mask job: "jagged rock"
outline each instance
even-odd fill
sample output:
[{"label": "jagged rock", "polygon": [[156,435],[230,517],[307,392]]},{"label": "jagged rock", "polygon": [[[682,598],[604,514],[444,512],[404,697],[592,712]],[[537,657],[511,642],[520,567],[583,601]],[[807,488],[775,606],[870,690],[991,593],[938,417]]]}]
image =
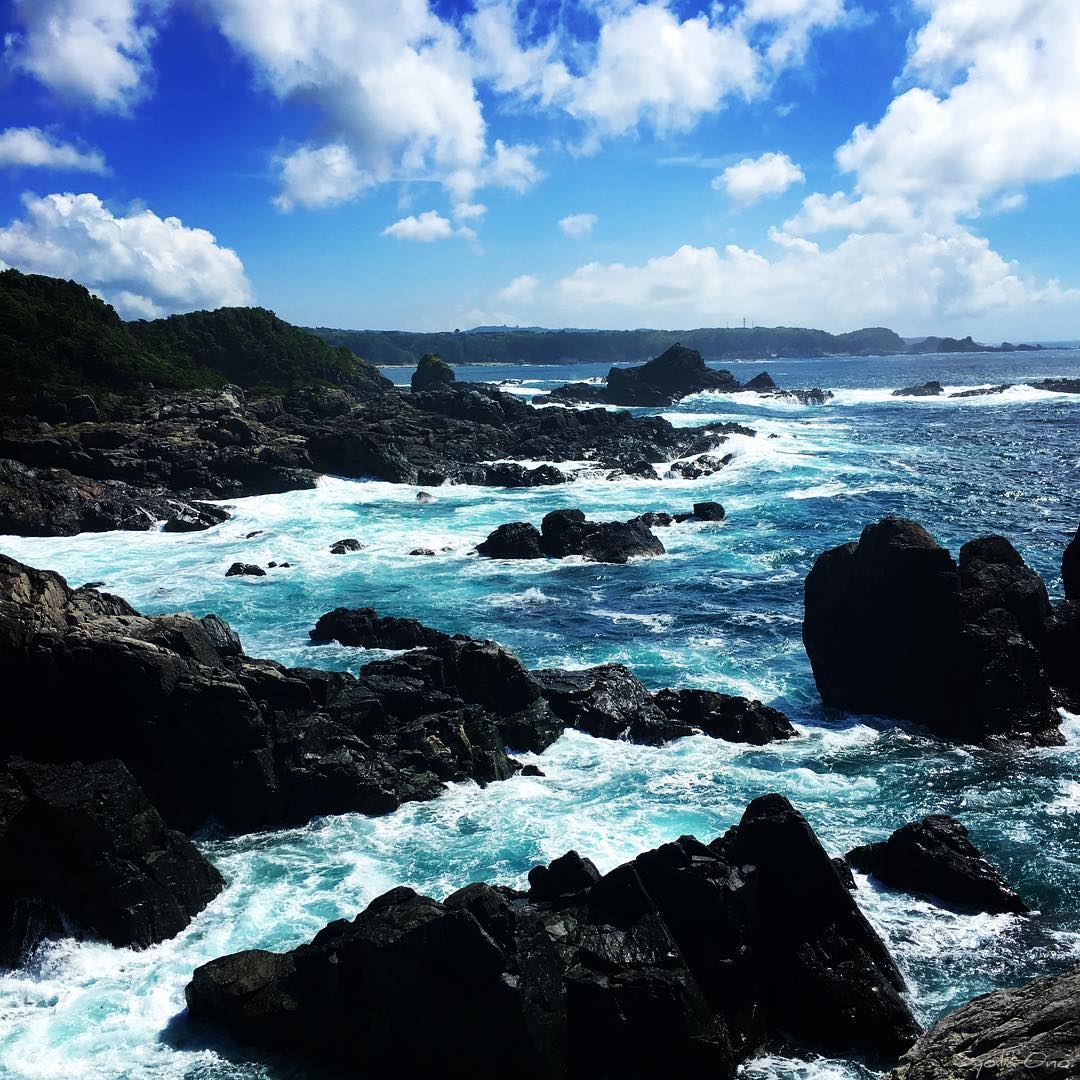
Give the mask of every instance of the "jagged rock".
[{"label": "jagged rock", "polygon": [[1062,704],[1072,712],[1080,712],[1080,601],[1065,601],[1056,605],[1045,625],[1045,632],[1042,644],[1042,657],[1048,679],[1062,699]]},{"label": "jagged rock", "polygon": [[356,646],[368,649],[406,649],[439,645],[450,640],[450,635],[428,627],[413,619],[380,616],[371,608],[352,609],[339,607],[321,616],[309,634],[312,641],[318,643],[334,641],[347,646]]},{"label": "jagged rock", "polygon": [[245,952],[215,960],[195,972],[186,992],[190,1014],[245,1041],[348,1065],[350,1070],[385,1074],[418,1029],[426,1036],[409,1061],[426,1072],[454,1067],[486,1076],[494,1060],[527,1077],[654,1077],[669,1069],[733,1080],[738,1064],[774,1039],[798,1037],[810,1050],[891,1056],[909,1046],[919,1032],[899,992],[903,984],[884,946],[863,916],[804,819],[779,795],[752,802],[739,826],[708,847],[686,836],[601,875],[574,851],[530,872],[529,894],[472,883],[440,903],[399,887],[372,902],[355,920],[333,922],[308,944],[285,955]]},{"label": "jagged rock", "polygon": [[1062,558],[1061,573],[1065,594],[1067,600],[1080,600],[1080,527],[1077,532],[1066,548]]},{"label": "jagged rock", "polygon": [[1041,389],[1057,393],[1080,394],[1080,378],[1048,378],[1029,384],[1038,389]]},{"label": "jagged rock", "polygon": [[175,935],[225,887],[220,874],[182,834],[168,829],[124,765],[116,760],[88,763],[38,764],[11,757],[0,768],[0,863],[5,867],[0,892],[0,965],[17,966],[42,938],[65,936],[101,938],[118,947],[144,947]]},{"label": "jagged rock", "polygon": [[742,385],[741,389],[748,391],[768,391],[777,389],[775,382],[767,372],[763,371],[746,382]]},{"label": "jagged rock", "polygon": [[658,527],[669,527],[674,523],[675,519],[669,512],[650,511],[631,519],[631,522],[638,522],[651,529]]},{"label": "jagged rock", "polygon": [[703,521],[717,521],[724,520],[726,514],[722,505],[713,501],[701,502],[693,504],[693,516],[696,520]]},{"label": "jagged rock", "polygon": [[332,544],[329,549],[331,554],[339,555],[343,555],[357,552],[363,549],[364,545],[354,538],[345,538]]},{"label": "jagged rock", "polygon": [[421,357],[416,370],[411,377],[411,390],[416,391],[424,391],[448,386],[456,382],[456,376],[453,368],[438,355],[428,353]]},{"label": "jagged rock", "polygon": [[1013,388],[1013,384],[1000,384],[994,386],[982,388],[975,388],[964,391],[960,391],[954,392],[949,395],[950,398],[968,398],[992,395],[999,395]]},{"label": "jagged rock", "polygon": [[477,553],[486,557],[500,559],[528,559],[543,558],[545,554],[541,547],[541,534],[530,522],[512,522],[500,526],[475,548]]},{"label": "jagged rock", "polygon": [[1041,978],[1019,987],[982,995],[941,1019],[905,1053],[888,1080],[957,1080],[961,1078],[991,1077],[995,1080],[1028,1080],[1035,1075],[1074,1077],[1080,1056],[1080,1020],[1076,1006],[1080,998],[1080,967],[1064,973]]},{"label": "jagged rock", "polygon": [[883,842],[860,846],[847,853],[846,860],[859,871],[873,875],[885,885],[908,892],[929,894],[944,901],[992,913],[1025,913],[1031,910],[971,842],[966,829],[961,823],[946,815],[932,815],[920,821],[904,825]]},{"label": "jagged rock", "polygon": [[433,549],[425,547],[418,547],[411,550],[407,553],[411,556],[419,556],[432,557],[436,554]]},{"label": "jagged rock", "polygon": [[707,389],[729,392],[739,389],[739,384],[729,371],[708,368],[697,350],[689,349],[676,343],[655,359],[636,367],[612,367],[608,373],[606,400],[611,404],[637,406],[661,406],[671,404],[689,395]]},{"label": "jagged rock", "polygon": [[692,460],[676,461],[670,464],[667,470],[667,475],[671,478],[679,477],[689,480],[694,480],[711,475],[723,468],[731,461],[733,455],[727,454],[720,458],[713,455],[704,454]]},{"label": "jagged rock", "polygon": [[619,664],[606,664],[581,670],[545,669],[534,672],[542,693],[557,717],[566,725],[600,738],[615,739],[626,737],[634,742],[658,744],[689,734],[692,730],[688,723],[671,718],[658,708],[648,691],[628,669]]},{"label": "jagged rock", "polygon": [[905,519],[887,518],[864,529],[860,541],[821,554],[806,580],[803,638],[823,703],[830,706],[909,719],[927,724],[947,737],[975,743],[1016,742],[1032,745],[1060,745],[1059,720],[1039,649],[1042,635],[1035,622],[1048,610],[1041,584],[1004,538],[985,538],[965,546],[959,567],[920,525]]},{"label": "jagged rock", "polygon": [[797,733],[783,713],[760,702],[705,690],[691,689],[672,690],[666,689],[654,695],[654,702],[672,721],[699,730],[710,736],[732,742],[742,742],[761,745],[794,737]]},{"label": "jagged rock", "polygon": [[247,564],[239,562],[234,562],[225,573],[225,577],[244,576],[248,576],[259,577],[266,576],[266,571],[262,568],[255,564]]},{"label": "jagged rock", "polygon": [[893,391],[893,396],[900,397],[920,397],[939,396],[944,393],[944,389],[940,382],[933,380],[917,386],[912,386]]},{"label": "jagged rock", "polygon": [[224,508],[204,503],[193,503],[189,505],[181,505],[174,516],[166,520],[162,528],[164,532],[183,532],[202,531],[229,520],[230,514]]},{"label": "jagged rock", "polygon": [[791,389],[785,390],[781,389],[762,393],[763,397],[781,400],[793,400],[803,405],[813,405],[818,406],[823,405],[834,396],[833,392],[816,387],[809,389]]},{"label": "jagged rock", "polygon": [[538,766],[531,764],[525,764],[520,771],[520,775],[528,777],[545,777],[546,775]]}]

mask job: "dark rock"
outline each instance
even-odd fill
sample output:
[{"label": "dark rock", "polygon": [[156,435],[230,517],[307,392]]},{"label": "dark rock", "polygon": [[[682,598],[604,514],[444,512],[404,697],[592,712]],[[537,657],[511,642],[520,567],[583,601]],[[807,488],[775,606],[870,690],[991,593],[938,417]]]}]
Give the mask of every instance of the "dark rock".
[{"label": "dark rock", "polygon": [[693,505],[693,514],[694,518],[700,521],[717,521],[724,520],[726,515],[723,506],[716,502],[700,502]]},{"label": "dark rock", "polygon": [[1029,384],[1034,387],[1056,393],[1075,394],[1080,394],[1080,378],[1049,378]]},{"label": "dark rock", "polygon": [[1030,909],[971,842],[966,829],[961,823],[945,815],[934,815],[901,827],[883,842],[858,847],[847,853],[846,860],[859,871],[873,875],[885,885],[908,892],[929,894],[947,902],[992,913],[1027,913]]},{"label": "dark rock", "polygon": [[965,547],[959,567],[920,525],[904,519],[887,518],[864,529],[860,541],[821,554],[806,580],[803,640],[825,705],[923,722],[947,737],[975,743],[1014,741],[1032,745],[1060,744],[1062,736],[1039,651],[1041,630],[1037,623],[1048,608],[1042,585],[1003,538],[985,538]]},{"label": "dark rock", "polygon": [[637,406],[661,406],[671,404],[691,394],[708,389],[730,392],[739,389],[739,384],[729,371],[708,368],[697,350],[689,349],[676,343],[658,357],[639,367],[614,367],[609,370],[607,378],[607,400],[610,404]]},{"label": "dark rock", "polygon": [[333,543],[329,548],[330,554],[341,555],[357,552],[363,549],[364,545],[354,538],[346,538]]},{"label": "dark rock", "polygon": [[944,389],[940,383],[935,380],[916,386],[912,386],[893,391],[893,396],[902,397],[920,397],[939,396],[944,393]]},{"label": "dark rock", "polygon": [[1061,573],[1066,600],[1080,600],[1080,527],[1077,532],[1066,548],[1062,558]]},{"label": "dark rock", "polygon": [[436,554],[433,549],[425,547],[418,547],[411,550],[407,553],[411,556],[423,556],[432,557]]},{"label": "dark rock", "polygon": [[688,723],[670,717],[655,704],[649,692],[629,670],[620,664],[606,664],[581,670],[545,669],[533,673],[545,698],[558,718],[566,725],[600,738],[613,739],[626,738],[639,743],[658,744],[689,734],[692,729]]},{"label": "dark rock", "polygon": [[439,645],[451,640],[450,635],[427,627],[416,620],[381,616],[372,608],[351,609],[339,607],[321,616],[309,634],[312,641],[318,643],[336,641],[343,645],[361,647],[367,649],[407,649]]},{"label": "dark rock", "polygon": [[631,519],[631,522],[638,522],[651,529],[657,527],[669,527],[673,524],[674,520],[673,516],[666,512],[650,511]]},{"label": "dark rock", "polygon": [[546,775],[538,766],[531,764],[525,764],[520,771],[520,775],[531,777],[545,777]]},{"label": "dark rock", "polygon": [[426,504],[434,501],[435,497],[428,492],[424,491],[419,491],[416,496],[416,501],[420,504]]},{"label": "dark rock", "polygon": [[70,399],[66,402],[68,414],[75,423],[95,422],[100,419],[100,411],[94,399],[89,394],[81,394]]},{"label": "dark rock", "polygon": [[531,903],[560,901],[589,889],[600,880],[600,874],[591,860],[581,857],[576,851],[572,850],[555,859],[547,866],[537,866],[530,870],[528,877],[530,887],[527,897]]},{"label": "dark rock", "polygon": [[984,388],[976,388],[963,391],[952,392],[949,396],[951,398],[968,398],[992,395],[999,395],[1011,389],[1014,384],[1001,384]]},{"label": "dark rock", "polygon": [[834,396],[833,392],[816,387],[808,390],[804,389],[782,389],[762,393],[763,397],[781,400],[793,400],[803,405],[823,405]]},{"label": "dark rock", "polygon": [[1080,967],[1036,980],[1019,987],[982,995],[941,1019],[906,1052],[888,1080],[957,1080],[961,1078],[991,1077],[995,1080],[1027,1080],[1039,1076],[1075,1077],[1080,1054],[1080,1023],[1077,1016],[1077,1002],[1080,998]]},{"label": "dark rock", "polygon": [[429,353],[422,356],[411,379],[411,387],[413,391],[422,391],[445,387],[455,383],[457,377],[452,367],[444,361],[438,355]]},{"label": "dark rock", "polygon": [[660,476],[650,462],[641,461],[624,468],[617,468],[607,475],[607,480],[612,481],[628,478],[647,480],[659,480]]},{"label": "dark rock", "polygon": [[666,688],[653,696],[656,704],[672,721],[700,730],[707,735],[731,742],[743,742],[758,745],[794,737],[797,733],[783,713],[760,702],[705,690],[691,689],[671,690]]},{"label": "dark rock", "polygon": [[541,534],[530,522],[512,522],[500,526],[475,548],[477,553],[486,557],[500,559],[532,559],[545,557],[541,546]]},{"label": "dark rock", "polygon": [[230,516],[226,510],[220,507],[204,503],[194,503],[188,506],[181,505],[174,516],[167,520],[162,527],[164,532],[181,532],[202,531],[228,521]]},{"label": "dark rock", "polygon": [[570,478],[554,466],[544,465],[531,468],[512,462],[507,462],[488,466],[484,470],[484,483],[489,486],[517,488],[528,487],[554,486],[568,482]]},{"label": "dark rock", "polygon": [[746,382],[742,386],[742,390],[755,391],[759,392],[773,390],[777,389],[775,382],[767,372],[763,371]]},{"label": "dark rock", "polygon": [[118,760],[64,764],[38,764],[11,757],[0,769],[0,862],[5,867],[0,892],[0,964],[18,966],[43,937],[71,936],[101,938],[118,947],[144,947],[178,934],[225,886],[219,873],[182,834],[168,829],[126,768]]},{"label": "dark rock", "polygon": [[257,577],[266,576],[266,571],[257,565],[234,562],[225,573],[225,577],[240,576],[253,576]]},{"label": "dark rock", "polygon": [[1045,632],[1042,643],[1042,658],[1050,684],[1061,696],[1063,705],[1073,712],[1080,712],[1080,601],[1065,601],[1056,605],[1045,626]]}]

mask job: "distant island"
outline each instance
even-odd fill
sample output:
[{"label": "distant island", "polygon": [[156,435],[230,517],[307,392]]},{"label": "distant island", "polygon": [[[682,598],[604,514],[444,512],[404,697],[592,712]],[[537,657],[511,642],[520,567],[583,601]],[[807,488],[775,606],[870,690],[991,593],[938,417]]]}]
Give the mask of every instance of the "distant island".
[{"label": "distant island", "polygon": [[640,363],[658,355],[677,342],[700,353],[706,361],[765,360],[781,357],[866,356],[977,352],[1035,351],[1039,345],[985,345],[968,338],[932,337],[908,339],[885,327],[866,328],[835,335],[818,329],[793,327],[702,328],[676,331],[647,329],[626,330],[548,329],[537,327],[483,327],[447,332],[419,333],[404,331],[348,330],[320,327],[306,329],[331,346],[345,349],[377,366],[413,366],[426,354],[439,355],[450,364],[486,364]]}]

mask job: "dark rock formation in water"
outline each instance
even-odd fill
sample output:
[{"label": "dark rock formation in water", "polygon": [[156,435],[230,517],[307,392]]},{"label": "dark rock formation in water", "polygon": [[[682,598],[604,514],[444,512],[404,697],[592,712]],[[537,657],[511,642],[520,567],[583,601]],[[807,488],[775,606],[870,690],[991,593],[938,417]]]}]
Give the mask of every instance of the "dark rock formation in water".
[{"label": "dark rock formation in water", "polygon": [[828,550],[818,558],[806,580],[803,640],[825,705],[923,722],[946,737],[973,743],[1061,744],[1062,738],[1043,652],[1051,608],[1041,581],[1004,537],[986,537],[963,546],[958,564],[920,525],[906,519],[888,518],[865,528],[859,541]]},{"label": "dark rock formation in water", "polygon": [[1071,601],[1080,600],[1080,527],[1064,551],[1061,566],[1061,574],[1066,599]]},{"label": "dark rock formation in water", "polygon": [[827,391],[780,391],[767,372],[762,372],[743,385],[727,370],[710,368],[697,350],[675,343],[663,353],[644,364],[630,367],[611,367],[604,385],[589,383],[570,383],[556,388],[535,400],[577,404],[588,403],[635,407],[660,407],[672,404],[687,396],[707,390],[729,393],[745,390],[758,392],[766,396],[796,395],[803,404],[821,404],[832,395]]},{"label": "dark rock formation in water", "polygon": [[786,716],[779,710],[745,698],[699,689],[665,690],[654,695],[655,703],[671,721],[699,730],[707,735],[732,742],[743,742],[758,745],[794,737],[797,733]]},{"label": "dark rock formation in water", "polygon": [[0,884],[0,966],[17,966],[43,937],[72,936],[100,938],[118,947],[144,947],[174,936],[225,887],[218,872],[181,833],[168,829],[124,765],[117,760],[42,765],[10,757],[0,768],[0,864],[5,868]]},{"label": "dark rock formation in water", "polygon": [[472,883],[440,903],[403,887],[384,894],[352,921],[331,922],[310,944],[285,954],[250,951],[223,957],[196,970],[186,992],[190,1015],[248,1043],[349,1066],[351,1071],[382,1074],[408,1060],[409,1072],[440,1072],[450,1060],[458,1072],[488,1075],[495,1061],[524,1077],[653,1077],[670,1072],[734,1078],[738,1064],[774,1038],[795,1039],[812,1051],[849,1052],[887,1060],[911,1044],[919,1030],[902,996],[901,975],[803,817],[778,795],[751,802],[739,826],[707,846],[689,836],[648,852],[602,876],[574,851],[531,873],[529,893]]},{"label": "dark rock formation in water", "polygon": [[544,517],[539,531],[528,522],[513,522],[501,526],[476,548],[477,553],[486,557],[503,559],[564,558],[568,556],[580,556],[592,561],[625,564],[630,558],[665,554],[665,548],[641,516],[626,522],[588,522],[580,509],[553,510]]},{"label": "dark rock formation in water", "polygon": [[1038,979],[1021,986],[983,995],[942,1018],[905,1053],[887,1080],[955,1080],[984,1077],[994,1080],[1031,1080],[1036,1077],[1076,1077],[1080,1057],[1080,966],[1067,972]]},{"label": "dark rock formation in water", "polygon": [[860,846],[847,853],[847,861],[858,870],[872,875],[889,887],[908,892],[928,894],[948,903],[992,913],[1027,913],[1030,909],[972,843],[964,826],[958,821],[946,815],[932,815],[922,820],[904,825],[883,842]]},{"label": "dark rock formation in water", "polygon": [[416,369],[411,378],[411,390],[416,391],[423,391],[439,388],[455,382],[457,378],[452,367],[435,354],[428,353],[421,357]]},{"label": "dark rock formation in water", "polygon": [[940,382],[934,380],[920,385],[907,387],[893,391],[893,396],[898,397],[918,397],[939,396],[943,394],[944,390]]},{"label": "dark rock formation in water", "polygon": [[344,645],[375,649],[397,650],[440,645],[451,640],[451,635],[428,627],[413,619],[381,616],[372,608],[351,609],[339,607],[321,616],[309,634],[314,643],[337,642]]}]

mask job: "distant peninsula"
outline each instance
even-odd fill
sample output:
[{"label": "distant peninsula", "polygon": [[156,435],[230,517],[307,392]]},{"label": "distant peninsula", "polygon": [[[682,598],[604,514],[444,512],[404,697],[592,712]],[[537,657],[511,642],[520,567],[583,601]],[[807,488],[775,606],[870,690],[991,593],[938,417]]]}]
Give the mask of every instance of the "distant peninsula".
[{"label": "distant peninsula", "polygon": [[698,351],[706,361],[767,360],[780,357],[867,356],[1031,350],[1040,348],[1035,345],[985,345],[968,338],[933,337],[906,339],[887,327],[870,327],[839,334],[801,327],[769,327],[703,328],[675,331],[650,329],[616,330],[558,329],[483,326],[468,330],[427,333],[386,330],[348,330],[319,327],[306,329],[332,347],[344,348],[375,366],[414,366],[423,355],[436,354],[452,365],[485,364],[641,363],[660,354],[675,343]]}]

